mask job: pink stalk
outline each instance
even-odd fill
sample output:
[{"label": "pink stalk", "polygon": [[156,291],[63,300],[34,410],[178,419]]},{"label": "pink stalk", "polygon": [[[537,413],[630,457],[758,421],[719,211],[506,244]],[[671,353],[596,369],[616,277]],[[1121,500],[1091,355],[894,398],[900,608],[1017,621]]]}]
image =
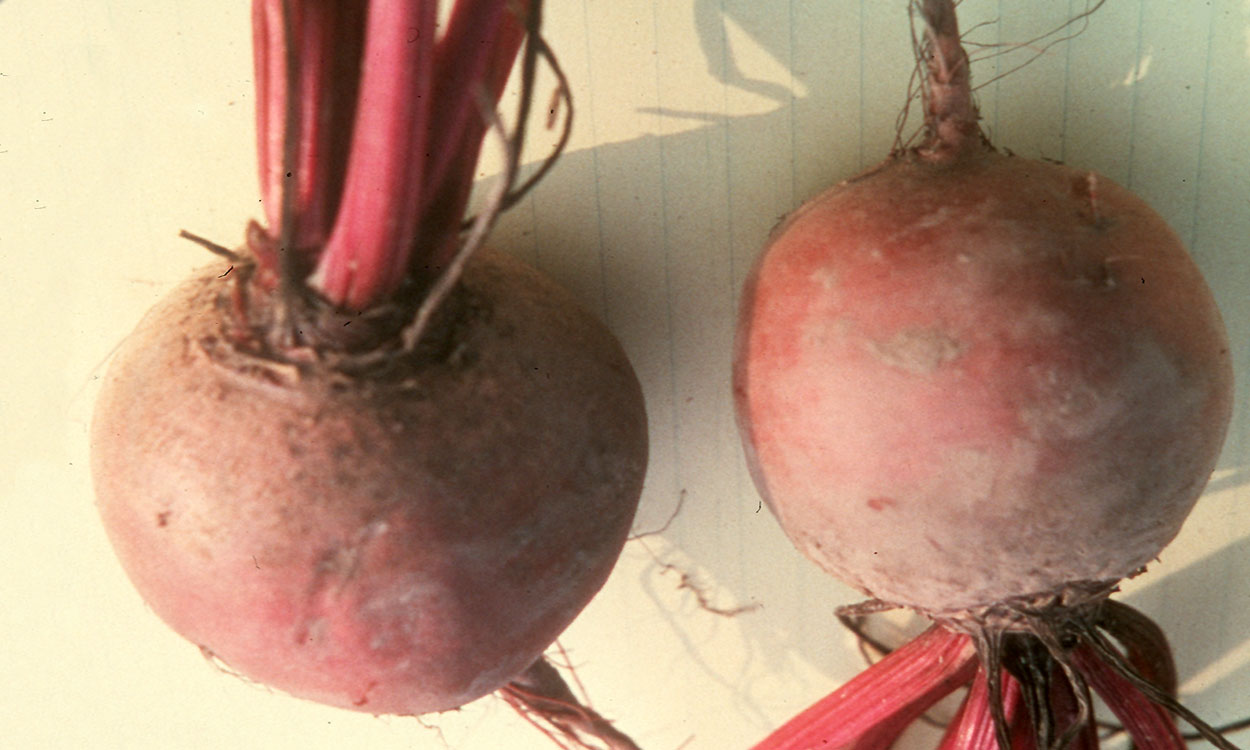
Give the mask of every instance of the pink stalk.
[{"label": "pink stalk", "polygon": [[422,155],[427,147],[437,6],[437,0],[373,0],[368,7],[360,92],[348,166],[338,216],[310,283],[334,303],[356,310],[365,309],[396,290],[402,282],[420,211],[424,172]]},{"label": "pink stalk", "polygon": [[281,180],[274,179],[280,174],[283,148],[285,98],[283,91],[285,76],[285,42],[282,31],[281,0],[253,0],[252,17],[255,86],[257,99],[256,124],[260,193],[269,227],[280,227]]},{"label": "pink stalk", "polygon": [[1072,662],[1121,722],[1137,746],[1143,750],[1185,750],[1186,744],[1171,714],[1165,709],[1152,702],[1132,683],[1103,660],[1088,645],[1081,645],[1071,652]]},{"label": "pink stalk", "polygon": [[[249,243],[262,266],[296,282],[305,282],[334,305],[359,311],[382,302],[411,277],[428,268],[418,283],[432,282],[459,246],[465,211],[489,117],[482,108],[497,103],[526,34],[530,0],[457,0],[444,33],[438,36],[438,0],[253,0],[258,146],[261,189],[269,229],[249,228]],[[283,241],[310,260],[279,267],[276,259]]]},{"label": "pink stalk", "polygon": [[[292,239],[296,249],[307,250],[319,247],[326,240],[337,206],[346,154],[342,134],[350,132],[357,88],[356,82],[365,0],[340,0],[336,2],[289,2],[289,18],[284,22],[283,0],[253,0],[254,65],[258,99],[257,114],[258,164],[262,199],[271,240],[281,234],[283,192],[286,185],[294,184],[292,215],[297,218]],[[296,138],[295,166],[288,178],[284,151],[288,128],[286,121],[288,71],[286,32],[290,25],[299,75],[294,88],[297,117],[292,125]]]},{"label": "pink stalk", "polygon": [[[937,750],[998,750],[993,714],[991,710],[988,680],[986,671],[980,667],[956,717],[948,727]],[[1020,684],[1006,670],[1002,670],[1002,685],[1004,716],[1013,727],[1020,723],[1022,702]]]},{"label": "pink stalk", "polygon": [[895,736],[936,702],[974,678],[978,663],[971,637],[935,625],[787,723],[755,746],[754,750],[793,750],[859,748],[861,744],[879,748],[887,737]]},{"label": "pink stalk", "polygon": [[[431,130],[438,138],[442,148],[430,152],[427,160],[430,184],[439,185],[445,180],[454,163],[468,161],[459,159],[463,148],[476,149],[484,133],[484,123],[477,106],[476,87],[483,86],[483,92],[494,99],[502,89],[523,35],[521,27],[508,2],[497,0],[463,0],[453,8],[444,39],[438,46],[435,59],[436,79],[434,91],[440,107],[431,114]],[[483,55],[479,50],[486,45],[492,45],[498,54]]]},{"label": "pink stalk", "polygon": [[453,10],[444,39],[437,50],[435,96],[440,105],[431,115],[431,131],[439,146],[430,150],[427,166],[430,192],[424,208],[420,255],[430,266],[441,267],[455,250],[457,233],[476,173],[476,167],[487,125],[480,112],[479,94],[496,103],[502,93],[525,34],[524,19],[529,10],[529,0],[462,0]]}]

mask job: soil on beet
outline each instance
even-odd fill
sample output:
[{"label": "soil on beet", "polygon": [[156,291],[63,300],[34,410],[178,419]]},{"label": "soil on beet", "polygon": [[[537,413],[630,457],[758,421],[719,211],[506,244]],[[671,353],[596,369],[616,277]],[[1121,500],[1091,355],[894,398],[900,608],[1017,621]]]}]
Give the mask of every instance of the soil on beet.
[{"label": "soil on beet", "polygon": [[364,375],[343,373],[306,348],[280,359],[265,355],[267,345],[240,326],[232,280],[214,267],[186,282],[149,313],[111,362],[93,425],[93,466],[100,512],[122,563],[149,605],[177,631],[247,677],[309,699],[375,713],[417,714],[449,709],[496,690],[531,665],[604,583],[632,525],[647,459],[647,428],[640,387],[620,346],[606,329],[551,281],[506,255],[482,251],[467,268],[453,302],[417,354],[385,356]]}]

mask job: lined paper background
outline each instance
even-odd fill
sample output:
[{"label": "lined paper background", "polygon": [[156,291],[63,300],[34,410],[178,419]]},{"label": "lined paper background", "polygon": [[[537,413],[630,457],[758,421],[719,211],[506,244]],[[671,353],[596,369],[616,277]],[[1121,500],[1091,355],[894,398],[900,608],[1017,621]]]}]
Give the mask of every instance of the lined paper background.
[{"label": "lined paper background", "polygon": [[[494,243],[535,263],[568,285],[618,333],[644,382],[651,422],[652,460],[637,529],[659,529],[682,500],[680,512],[664,532],[630,544],[607,587],[562,639],[594,706],[649,749],[744,747],[861,669],[861,659],[831,613],[856,597],[796,554],[759,502],[744,471],[729,399],[729,359],[737,290],[771,225],[806,198],[884,157],[892,142],[912,63],[905,2],[870,0],[548,0],[547,34],[572,82],[576,106],[574,140],[555,172],[499,226]],[[113,560],[92,509],[84,439],[94,384],[111,349],[169,285],[208,258],[174,236],[183,227],[231,245],[258,210],[252,157],[250,54],[246,3],[156,3],[137,0],[4,0],[0,2],[0,291],[6,301],[0,398],[0,518],[9,538],[0,548],[0,748],[241,747],[548,748],[550,743],[490,699],[435,720],[442,736],[410,719],[376,718],[313,706],[222,676],[147,612]],[[1138,192],[1175,226],[1207,275],[1226,318],[1239,377],[1237,414],[1220,466],[1194,517],[1148,575],[1127,583],[1125,599],[1155,617],[1172,636],[1187,703],[1214,724],[1250,714],[1250,155],[1250,1],[1108,0],[1079,35],[977,91],[986,128],[999,146],[1096,170]],[[1056,28],[1086,8],[1084,0],[965,0],[960,13],[972,40],[984,45],[1021,43]],[[977,62],[973,81],[988,81],[1040,50],[1042,44]],[[681,575],[687,573],[713,607],[758,606],[731,619],[703,610]],[[551,134],[536,132],[530,154],[540,155]]]}]

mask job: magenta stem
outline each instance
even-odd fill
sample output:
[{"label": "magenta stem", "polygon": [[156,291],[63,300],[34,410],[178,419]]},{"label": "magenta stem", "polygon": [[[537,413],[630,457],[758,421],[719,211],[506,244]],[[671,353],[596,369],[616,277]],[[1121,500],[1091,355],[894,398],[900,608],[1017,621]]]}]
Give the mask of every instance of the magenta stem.
[{"label": "magenta stem", "polygon": [[[996,731],[990,704],[990,695],[987,672],[984,668],[978,668],[971,686],[955,718],[948,727],[937,750],[998,750]],[[1002,670],[1002,694],[1004,714],[1009,724],[1014,728],[1022,721],[1021,685],[1006,670]]]},{"label": "magenta stem", "polygon": [[1125,677],[1115,670],[1087,645],[1081,645],[1070,653],[1075,666],[1120,721],[1133,740],[1136,746],[1142,750],[1185,750],[1186,744],[1174,719],[1168,711],[1153,702]]},{"label": "magenta stem", "polygon": [[895,736],[936,702],[973,678],[978,665],[975,648],[970,637],[935,625],[791,720],[755,746],[754,750],[808,750],[812,748],[858,748],[860,742],[880,748],[886,739]]},{"label": "magenta stem", "polygon": [[[494,99],[505,80],[521,38],[521,28],[516,22],[508,23],[504,29],[511,32],[505,38],[499,33],[506,17],[512,15],[507,3],[496,0],[462,0],[452,11],[445,39],[436,52],[435,97],[441,104],[431,115],[432,130],[440,135],[445,148],[430,153],[428,161],[430,182],[436,186],[443,183],[457,158],[466,147],[475,149],[481,141],[485,126],[476,104],[477,86],[483,86],[481,92]],[[479,49],[493,45],[500,54],[482,54]],[[495,69],[502,64],[503,71]]]},{"label": "magenta stem", "polygon": [[280,0],[254,0],[252,7],[253,50],[254,77],[257,101],[256,110],[256,126],[259,178],[261,198],[269,227],[280,226],[281,180],[275,179],[280,175],[283,145],[285,97],[284,93],[285,69],[284,59],[285,45],[282,30],[282,12]]},{"label": "magenta stem", "polygon": [[[271,237],[277,239],[282,222],[283,190],[294,184],[293,213],[297,218],[293,246],[304,251],[320,247],[328,235],[341,190],[346,149],[341,142],[351,128],[356,92],[357,63],[362,39],[361,24],[367,0],[339,0],[335,2],[283,2],[279,0],[253,0],[254,66],[258,99],[257,112],[258,165],[262,201]],[[296,135],[294,168],[285,164],[287,85],[287,25],[291,30],[299,77],[295,83]]]},{"label": "magenta stem", "polygon": [[437,0],[372,0],[367,11],[365,45],[355,126],[339,214],[310,283],[332,301],[350,309],[363,310],[396,290],[402,281],[420,212],[424,170],[421,156],[427,148]]},{"label": "magenta stem", "polygon": [[[527,31],[530,0],[457,0],[442,35],[437,25],[439,0],[253,0],[260,184],[268,227],[250,244],[261,265],[309,286],[335,306],[358,311],[382,303],[412,277],[423,287],[435,279],[460,244],[462,224],[484,136],[494,115],[482,110],[497,103]],[[309,261],[279,267],[274,258],[292,248]]]},{"label": "magenta stem", "polygon": [[530,9],[529,0],[461,0],[453,9],[446,34],[436,53],[436,79],[434,97],[441,105],[431,113],[431,129],[438,139],[438,148],[431,149],[427,165],[430,195],[423,212],[423,236],[419,239],[422,261],[440,269],[455,251],[458,230],[476,174],[477,161],[487,128],[487,122],[478,110],[481,96],[492,102],[499,100],[525,35],[523,20]]}]

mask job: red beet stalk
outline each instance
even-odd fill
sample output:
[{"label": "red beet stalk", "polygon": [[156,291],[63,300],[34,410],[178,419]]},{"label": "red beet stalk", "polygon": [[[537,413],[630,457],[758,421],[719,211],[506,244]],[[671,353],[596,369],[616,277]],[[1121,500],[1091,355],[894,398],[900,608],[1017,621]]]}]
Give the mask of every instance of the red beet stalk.
[{"label": "red beet stalk", "polygon": [[[978,669],[971,686],[956,716],[948,726],[938,750],[998,750],[995,727],[991,707],[988,675],[984,669]],[[1020,684],[1003,670],[1002,674],[1004,715],[1013,728],[1028,725],[1021,702]],[[1032,732],[1017,732],[1021,741],[1032,742]],[[1018,743],[1015,747],[1022,749],[1026,746]]]},{"label": "red beet stalk", "polygon": [[812,748],[855,748],[859,750],[888,747],[903,729],[939,700],[971,680],[978,664],[975,649],[969,636],[934,626],[911,642],[892,652],[878,663],[791,720],[755,746],[754,750],[808,750]]},{"label": "red beet stalk", "polygon": [[253,5],[260,183],[268,227],[250,241],[263,269],[283,274],[276,259],[282,256],[307,285],[337,307],[360,311],[384,302],[409,280],[425,286],[436,276],[458,244],[461,225],[488,120],[523,41],[528,3],[511,0],[460,0],[454,4],[445,30],[438,27],[438,0],[255,0]]},{"label": "red beet stalk", "polygon": [[1072,651],[1072,660],[1093,688],[1122,723],[1130,736],[1138,746],[1152,750],[1184,750],[1187,746],[1172,715],[1164,708],[1150,700],[1124,676],[1115,670],[1086,644]]}]

